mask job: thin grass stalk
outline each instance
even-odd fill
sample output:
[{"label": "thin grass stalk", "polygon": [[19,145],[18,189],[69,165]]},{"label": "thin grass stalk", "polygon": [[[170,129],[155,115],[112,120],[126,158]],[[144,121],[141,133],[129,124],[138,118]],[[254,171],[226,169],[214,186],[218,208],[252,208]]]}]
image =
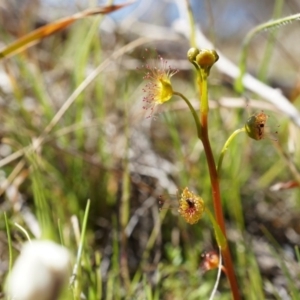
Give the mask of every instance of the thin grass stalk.
[{"label": "thin grass stalk", "polygon": [[120,216],[121,236],[120,249],[121,253],[120,260],[120,271],[122,279],[127,290],[129,289],[130,285],[130,278],[128,264],[128,253],[127,249],[128,241],[126,231],[126,227],[129,221],[130,201],[130,181],[129,158],[129,147],[130,143],[129,124],[127,103],[125,101],[125,106],[124,110],[125,114],[125,136],[126,142],[125,149],[125,153],[123,161],[123,167],[122,190],[122,194],[120,206]]},{"label": "thin grass stalk", "polygon": [[[88,199],[84,215],[82,224],[82,228],[81,232],[79,245],[75,264],[73,268],[72,276],[70,280],[70,285],[74,285],[75,282],[78,275],[80,265],[83,251],[84,244],[86,233],[87,224],[90,207],[90,199]],[[77,284],[77,288],[78,290],[75,289],[75,295],[79,296],[80,294],[80,292]]]},{"label": "thin grass stalk", "polygon": [[26,164],[26,163],[25,159],[23,159],[18,162],[18,163],[14,168],[12,172],[9,174],[8,178],[1,183],[0,188],[0,196],[3,194],[12,183],[18,175],[19,175]]},{"label": "thin grass stalk", "polygon": [[[175,121],[172,114],[173,113],[167,112],[165,113],[164,114],[164,118],[167,124],[167,126],[172,142],[173,148],[176,153],[176,157],[178,158],[178,162],[180,161],[182,165],[185,165],[185,156],[182,147],[182,145],[180,137],[179,132],[176,127]],[[180,181],[181,179],[181,185],[186,186],[188,183],[189,179],[188,168],[184,168],[181,172]]]},{"label": "thin grass stalk", "polygon": [[270,249],[274,256],[276,257],[279,262],[281,271],[283,272],[285,278],[287,283],[287,287],[291,296],[291,299],[295,300],[300,299],[300,293],[298,287],[297,287],[295,282],[288,267],[287,266],[282,253],[281,252],[281,256],[276,250],[281,248],[279,244],[265,226],[261,226],[261,229],[265,235],[274,247],[270,247]]},{"label": "thin grass stalk", "polygon": [[12,242],[11,238],[10,229],[6,213],[4,211],[4,217],[6,229],[7,235],[8,246],[9,254],[9,266],[8,264],[9,268],[8,268],[9,270],[9,274],[11,273],[12,267],[13,258],[12,251]]},{"label": "thin grass stalk", "polygon": [[[262,82],[266,82],[267,76],[268,69],[270,65],[273,50],[275,45],[278,32],[278,31],[279,30],[275,29],[269,35],[266,47],[264,53],[262,61],[261,59],[261,64],[258,73],[258,77]],[[272,18],[273,20],[279,18],[282,12],[282,10],[284,2],[283,0],[276,0],[275,3]]]},{"label": "thin grass stalk", "polygon": [[246,276],[249,278],[249,286],[246,291],[247,295],[251,295],[250,299],[265,299],[266,297],[263,290],[264,284],[262,278],[261,272],[258,265],[256,258],[252,251],[247,251],[247,253],[248,267],[246,268],[248,271]]},{"label": "thin grass stalk", "polygon": [[100,266],[101,260],[101,256],[100,252],[96,251],[95,254],[95,260],[97,268],[95,275],[96,277],[96,299],[102,299],[102,279]]},{"label": "thin grass stalk", "polygon": [[295,252],[298,263],[300,263],[300,255],[299,246],[296,245],[295,248]]},{"label": "thin grass stalk", "polygon": [[285,152],[281,145],[281,144],[276,141],[273,141],[273,144],[276,149],[290,171],[292,175],[293,175],[296,182],[300,185],[300,172],[298,169],[298,168],[294,162],[291,158],[290,155]]},{"label": "thin grass stalk", "polygon": [[26,228],[24,228],[20,225],[18,223],[14,223],[14,224],[24,235],[29,242],[31,242],[31,241],[30,237],[28,233],[25,229]]},{"label": "thin grass stalk", "polygon": [[155,221],[154,226],[149,237],[144,251],[142,257],[141,262],[131,282],[131,286],[136,287],[141,279],[142,275],[142,263],[146,261],[148,258],[150,254],[151,249],[153,248],[154,244],[158,237],[161,232],[161,224],[165,218],[167,214],[168,210],[166,208],[164,211],[163,209],[159,215],[159,218]]},{"label": "thin grass stalk", "polygon": [[[76,55],[77,66],[76,66],[74,75],[75,81],[76,86],[79,86],[84,80],[85,75],[86,71],[89,61],[91,49],[93,45],[93,42],[97,36],[99,28],[100,20],[98,16],[92,23],[88,31],[86,26],[83,31],[79,35],[79,37],[82,42],[77,51],[75,55]],[[77,101],[75,123],[82,122],[84,119],[85,109],[85,105],[84,97],[83,93],[77,97]],[[76,131],[76,140],[78,144],[78,147],[83,147],[84,143],[84,137],[85,131]]]},{"label": "thin grass stalk", "polygon": [[46,192],[44,184],[42,180],[41,171],[40,173],[38,162],[38,157],[34,154],[32,155],[27,155],[28,159],[32,166],[31,176],[32,186],[33,193],[36,212],[37,217],[41,231],[41,238],[46,239],[51,239],[49,240],[55,239],[55,234],[53,230],[54,227],[51,219],[51,215],[52,211],[49,206],[49,204],[46,199]]},{"label": "thin grass stalk", "polygon": [[186,0],[187,11],[188,13],[190,24],[190,28],[191,32],[190,33],[190,46],[192,47],[196,47],[196,35],[195,24],[192,9],[189,0]]},{"label": "thin grass stalk", "polygon": [[58,227],[58,231],[60,240],[60,244],[63,246],[65,246],[65,243],[63,233],[61,221],[59,218],[57,222]]}]

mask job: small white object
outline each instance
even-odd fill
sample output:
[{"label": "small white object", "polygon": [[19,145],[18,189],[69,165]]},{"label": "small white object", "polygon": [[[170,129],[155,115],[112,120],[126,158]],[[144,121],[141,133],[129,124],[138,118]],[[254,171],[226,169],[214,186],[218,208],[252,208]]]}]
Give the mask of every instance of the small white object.
[{"label": "small white object", "polygon": [[50,241],[32,241],[25,244],[21,253],[17,259],[8,280],[6,288],[8,297],[13,300],[54,300],[58,299],[60,293],[67,282],[70,274],[70,254],[66,248]]}]

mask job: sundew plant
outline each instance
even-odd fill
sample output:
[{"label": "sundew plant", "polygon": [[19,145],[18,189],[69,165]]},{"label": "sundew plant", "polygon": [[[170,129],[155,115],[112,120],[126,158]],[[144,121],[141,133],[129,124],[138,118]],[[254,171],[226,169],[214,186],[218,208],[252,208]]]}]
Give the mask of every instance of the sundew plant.
[{"label": "sundew plant", "polygon": [[[248,1],[245,7],[241,1],[112,1],[100,6],[94,1],[59,1],[59,11],[46,1],[4,1],[0,5],[0,226],[0,299],[33,300],[159,300],[300,299],[300,224],[300,182],[299,95],[300,45],[298,2],[293,0],[287,1],[277,0],[268,5],[260,1]],[[167,26],[170,17],[177,19]],[[243,9],[243,21],[238,18]],[[233,22],[238,25],[233,34]]]},{"label": "sundew plant", "polygon": [[[143,78],[148,81],[144,90],[146,94],[143,100],[150,106],[144,106],[144,110],[150,108],[151,112],[150,116],[153,116],[155,108],[159,105],[171,100],[172,96],[177,96],[183,99],[187,104],[194,119],[198,137],[202,143],[205,153],[209,171],[215,218],[205,206],[203,199],[189,191],[187,187],[183,190],[179,200],[179,207],[178,211],[188,224],[196,224],[206,210],[212,222],[217,243],[223,257],[225,266],[223,270],[228,278],[233,298],[240,299],[240,293],[226,236],[226,230],[221,197],[220,182],[223,156],[230,145],[231,140],[240,132],[244,132],[251,138],[258,141],[264,139],[265,135],[265,127],[268,116],[263,112],[257,113],[253,115],[248,119],[243,128],[237,130],[230,136],[222,149],[218,163],[215,161],[209,136],[209,113],[208,90],[208,80],[211,68],[218,60],[218,55],[215,50],[191,48],[187,53],[187,58],[191,64],[195,67],[197,74],[197,84],[199,91],[199,110],[197,113],[191,103],[185,96],[178,91],[174,90],[171,83],[171,77],[176,74],[163,58],[159,57],[161,65],[157,67],[146,67],[146,74]],[[218,267],[217,263],[214,267]]]}]

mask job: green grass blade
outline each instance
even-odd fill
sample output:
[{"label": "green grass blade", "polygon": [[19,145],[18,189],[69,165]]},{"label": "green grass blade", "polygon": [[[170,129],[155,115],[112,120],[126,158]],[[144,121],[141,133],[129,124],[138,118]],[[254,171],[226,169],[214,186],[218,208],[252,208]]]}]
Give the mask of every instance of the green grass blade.
[{"label": "green grass blade", "polygon": [[12,268],[13,261],[12,248],[12,242],[11,237],[9,224],[6,213],[4,211],[4,216],[6,229],[8,245],[9,255],[9,265],[8,263],[9,268],[7,269],[9,269],[9,273],[11,272]]}]

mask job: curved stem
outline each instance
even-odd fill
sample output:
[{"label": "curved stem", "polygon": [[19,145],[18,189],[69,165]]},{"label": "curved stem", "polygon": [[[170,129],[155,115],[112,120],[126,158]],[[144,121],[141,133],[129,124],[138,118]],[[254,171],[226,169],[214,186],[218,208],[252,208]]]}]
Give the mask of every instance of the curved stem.
[{"label": "curved stem", "polygon": [[222,269],[222,259],[221,250],[219,247],[219,258],[218,271],[216,281],[214,287],[210,296],[209,300],[213,300],[215,295],[217,291],[218,286],[220,281]]},{"label": "curved stem", "polygon": [[238,133],[246,131],[245,130],[244,126],[243,128],[238,129],[233,132],[230,136],[225,143],[223,147],[218,161],[217,170],[219,176],[220,178],[221,169],[224,156],[230,144],[234,138]]},{"label": "curved stem", "polygon": [[255,35],[260,32],[264,30],[264,31],[277,27],[281,25],[287,24],[295,20],[299,20],[300,16],[300,13],[274,20],[271,20],[265,23],[260,24],[249,31],[245,37],[242,45],[241,56],[239,60],[239,67],[240,73],[238,77],[236,79],[234,84],[235,90],[236,90],[240,93],[244,92],[243,82],[243,78],[246,72],[246,61],[250,42]]},{"label": "curved stem", "polygon": [[202,127],[199,119],[197,113],[194,108],[191,104],[189,100],[182,94],[179,92],[173,91],[173,95],[176,95],[180,97],[185,101],[189,108],[192,113],[193,116],[196,124],[197,130],[197,135],[200,140],[202,139]]}]

